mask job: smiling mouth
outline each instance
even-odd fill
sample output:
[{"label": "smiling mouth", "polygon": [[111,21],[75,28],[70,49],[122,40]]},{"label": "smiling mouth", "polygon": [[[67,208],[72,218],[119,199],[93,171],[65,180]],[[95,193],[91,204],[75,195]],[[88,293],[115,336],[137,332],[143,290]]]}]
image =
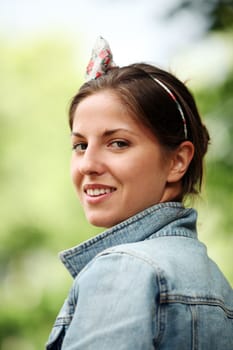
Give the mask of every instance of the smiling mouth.
[{"label": "smiling mouth", "polygon": [[95,197],[105,195],[113,192],[116,191],[116,188],[97,188],[91,189],[93,188],[89,188],[85,190],[85,192],[88,196]]}]

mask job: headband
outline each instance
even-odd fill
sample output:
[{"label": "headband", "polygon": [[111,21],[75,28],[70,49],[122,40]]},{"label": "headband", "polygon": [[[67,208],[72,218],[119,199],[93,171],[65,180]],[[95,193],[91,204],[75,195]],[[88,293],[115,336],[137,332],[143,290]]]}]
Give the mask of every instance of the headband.
[{"label": "headband", "polygon": [[[113,60],[113,56],[110,47],[108,43],[102,36],[98,37],[94,46],[91,54],[91,58],[86,69],[86,82],[87,82],[93,79],[96,79],[105,74],[112,68],[116,66]],[[183,127],[185,139],[188,139],[187,125],[184,113],[180,104],[173,92],[162,82],[160,80],[149,74],[152,79],[163,88],[172,99],[176,105],[181,117],[183,123]]]},{"label": "headband", "polygon": [[181,116],[183,124],[184,133],[185,139],[188,139],[187,128],[186,120],[182,109],[181,106],[176,97],[168,87],[162,82],[156,78],[152,76],[150,77],[156,82],[166,91],[176,104],[178,110]]}]

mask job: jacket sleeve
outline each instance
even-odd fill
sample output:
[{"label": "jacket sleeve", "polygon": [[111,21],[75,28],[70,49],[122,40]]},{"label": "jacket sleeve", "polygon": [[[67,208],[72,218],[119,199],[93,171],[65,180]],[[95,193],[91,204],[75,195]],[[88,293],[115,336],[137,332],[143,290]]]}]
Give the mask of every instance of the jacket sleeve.
[{"label": "jacket sleeve", "polygon": [[117,252],[111,252],[99,256],[93,260],[79,276],[75,282],[77,297],[77,303],[73,319],[68,329],[63,342],[62,350],[127,350],[131,349],[138,350],[145,350],[154,349],[153,342],[157,332],[156,319],[157,311],[158,289],[155,269],[149,261],[145,260],[133,253]]}]

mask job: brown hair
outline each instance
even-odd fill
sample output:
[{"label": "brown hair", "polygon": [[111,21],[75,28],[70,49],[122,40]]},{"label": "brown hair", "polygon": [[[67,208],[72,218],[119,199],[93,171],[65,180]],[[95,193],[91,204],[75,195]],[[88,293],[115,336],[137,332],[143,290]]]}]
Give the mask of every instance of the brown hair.
[{"label": "brown hair", "polygon": [[208,147],[209,137],[208,131],[202,122],[192,95],[185,85],[173,75],[163,70],[151,65],[141,63],[139,64],[134,64],[124,67],[115,67],[109,70],[107,74],[84,84],[73,98],[70,105],[69,114],[69,123],[71,130],[73,122],[74,113],[78,104],[85,98],[95,93],[105,90],[110,90],[117,96],[127,108],[131,114],[137,118],[145,125],[150,128],[159,141],[161,145],[168,149],[172,150],[179,146],[185,139],[183,119],[175,102],[164,88],[159,85],[153,78],[157,79],[167,87],[175,96],[182,109],[185,117],[187,129],[187,139],[193,143],[195,149],[194,156],[187,171],[182,179],[182,186],[181,201],[186,194],[197,194],[201,189],[203,174],[203,159]]}]

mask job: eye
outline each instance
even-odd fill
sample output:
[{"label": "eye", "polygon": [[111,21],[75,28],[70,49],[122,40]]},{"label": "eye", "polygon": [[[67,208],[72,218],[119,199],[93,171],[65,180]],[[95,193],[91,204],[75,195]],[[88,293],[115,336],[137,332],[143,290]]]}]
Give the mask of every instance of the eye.
[{"label": "eye", "polygon": [[72,150],[73,150],[77,152],[84,152],[87,148],[87,143],[82,142],[78,142],[80,143],[77,143],[72,146]]},{"label": "eye", "polygon": [[116,149],[123,149],[128,147],[129,146],[129,142],[124,140],[116,140],[112,141],[109,145],[109,147]]}]

